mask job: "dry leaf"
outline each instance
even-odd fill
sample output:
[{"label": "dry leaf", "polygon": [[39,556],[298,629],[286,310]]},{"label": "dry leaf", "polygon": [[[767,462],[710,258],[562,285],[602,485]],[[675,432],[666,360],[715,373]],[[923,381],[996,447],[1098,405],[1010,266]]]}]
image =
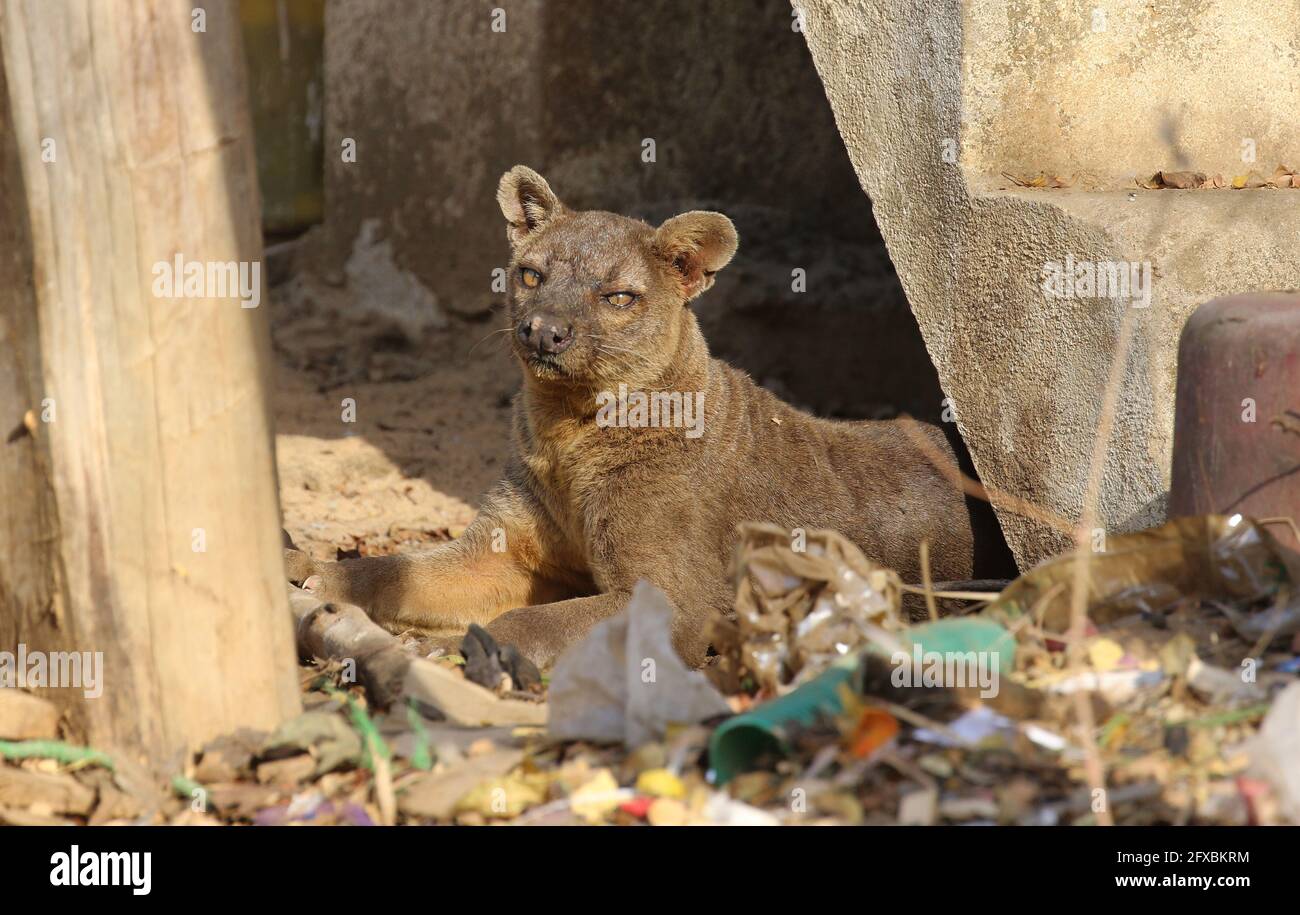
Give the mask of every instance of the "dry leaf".
[{"label": "dry leaf", "polygon": [[1057,176],[1051,176],[1041,172],[1032,177],[1022,177],[1009,172],[1003,172],[1002,176],[1020,187],[1061,189],[1071,187],[1077,178],[1077,174],[1068,178]]},{"label": "dry leaf", "polygon": [[1204,173],[1188,171],[1179,171],[1175,172],[1160,172],[1157,176],[1161,181],[1163,187],[1175,189],[1195,189],[1203,187],[1206,183],[1206,177]]},{"label": "dry leaf", "polygon": [[1270,186],[1278,188],[1291,188],[1299,186],[1300,176],[1297,176],[1291,169],[1284,165],[1279,164],[1268,182]]},{"label": "dry leaf", "polygon": [[1208,179],[1204,173],[1189,171],[1161,171],[1155,173],[1152,177],[1144,181],[1138,180],[1138,185],[1147,189],[1198,189],[1203,187],[1212,186],[1215,179]]}]

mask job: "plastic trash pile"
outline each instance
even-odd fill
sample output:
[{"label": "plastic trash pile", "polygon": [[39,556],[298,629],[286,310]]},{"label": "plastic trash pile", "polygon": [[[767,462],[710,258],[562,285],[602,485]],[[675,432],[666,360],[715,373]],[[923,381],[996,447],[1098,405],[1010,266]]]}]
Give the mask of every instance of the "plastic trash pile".
[{"label": "plastic trash pile", "polygon": [[[10,823],[126,822],[363,825],[375,823],[711,825],[886,824],[1260,824],[1300,822],[1300,559],[1250,518],[1183,518],[1138,534],[1112,537],[1105,552],[1054,557],[981,602],[967,598],[957,613],[916,624],[900,611],[905,585],[834,533],[745,526],[736,555],[736,613],[713,628],[717,656],[702,672],[686,668],[670,645],[672,606],[662,593],[643,581],[622,613],[600,625],[561,659],[548,682],[481,631],[468,636],[461,656],[440,658],[438,689],[424,695],[453,697],[460,681],[515,697],[501,708],[544,699],[531,725],[512,717],[468,723],[414,700],[375,710],[343,665],[319,663],[303,669],[305,712],[270,734],[243,732],[215,741],[184,760],[164,787],[123,760],[57,741],[58,714],[34,696],[0,689],[0,821]],[[407,639],[406,650],[424,658],[428,646]]]}]

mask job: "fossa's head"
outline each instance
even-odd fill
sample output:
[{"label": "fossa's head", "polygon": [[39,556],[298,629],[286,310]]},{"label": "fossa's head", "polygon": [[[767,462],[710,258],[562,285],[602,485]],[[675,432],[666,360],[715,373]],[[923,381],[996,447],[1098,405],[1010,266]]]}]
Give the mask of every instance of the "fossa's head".
[{"label": "fossa's head", "polygon": [[506,219],[511,250],[509,302],[513,347],[528,373],[550,381],[580,384],[631,382],[656,378],[674,358],[684,322],[692,321],[687,304],[712,285],[714,274],[729,262],[737,249],[738,237],[731,221],[720,213],[695,211],[676,216],[657,227],[605,211],[572,211],[563,205],[540,174],[518,165],[502,176],[497,198]]}]

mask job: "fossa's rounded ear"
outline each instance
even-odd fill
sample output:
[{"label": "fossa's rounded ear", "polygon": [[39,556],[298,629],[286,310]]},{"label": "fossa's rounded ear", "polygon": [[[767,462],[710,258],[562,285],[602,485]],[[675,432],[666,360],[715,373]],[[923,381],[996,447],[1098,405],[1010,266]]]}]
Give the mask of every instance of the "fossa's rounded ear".
[{"label": "fossa's rounded ear", "polygon": [[714,274],[731,260],[738,248],[738,235],[731,220],[719,212],[693,211],[668,219],[655,231],[654,248],[658,256],[669,264],[679,277],[685,297],[689,301],[711,287],[714,281]]},{"label": "fossa's rounded ear", "polygon": [[564,211],[563,205],[542,176],[526,166],[516,165],[502,176],[498,188],[497,201],[509,225],[507,233],[511,243],[515,244],[537,231]]}]

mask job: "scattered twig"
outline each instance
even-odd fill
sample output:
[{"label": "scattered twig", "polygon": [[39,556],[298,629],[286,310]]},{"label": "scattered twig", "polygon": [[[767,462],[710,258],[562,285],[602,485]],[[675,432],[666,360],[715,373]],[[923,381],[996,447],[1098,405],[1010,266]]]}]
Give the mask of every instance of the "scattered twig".
[{"label": "scattered twig", "polygon": [[932,579],[929,560],[929,544],[927,539],[923,538],[920,543],[920,561],[925,599],[928,613],[931,621],[937,621],[939,617],[937,606],[932,586]]},{"label": "scattered twig", "polygon": [[988,487],[979,481],[965,475],[951,458],[944,454],[917,428],[918,424],[912,417],[902,413],[899,417],[901,427],[912,442],[941,474],[953,485],[961,489],[966,495],[988,502],[998,509],[1036,521],[1064,534],[1071,534],[1072,528],[1068,521],[1037,504],[1009,493]]},{"label": "scattered twig", "polygon": [[[1133,309],[1125,309],[1100,411],[1097,432],[1094,440],[1081,519],[1075,533],[1075,558],[1071,597],[1071,620],[1066,648],[1067,668],[1080,671],[1083,666],[1083,642],[1091,580],[1089,540],[1096,521],[1102,471],[1112,432],[1119,393],[1128,359],[1133,327]],[[1089,690],[1075,692],[1074,705],[1079,722],[1085,757],[1085,769],[1093,792],[1106,792],[1105,772],[1094,732],[1096,727]],[[1113,817],[1108,802],[1097,814],[1099,825],[1114,825]]]}]

